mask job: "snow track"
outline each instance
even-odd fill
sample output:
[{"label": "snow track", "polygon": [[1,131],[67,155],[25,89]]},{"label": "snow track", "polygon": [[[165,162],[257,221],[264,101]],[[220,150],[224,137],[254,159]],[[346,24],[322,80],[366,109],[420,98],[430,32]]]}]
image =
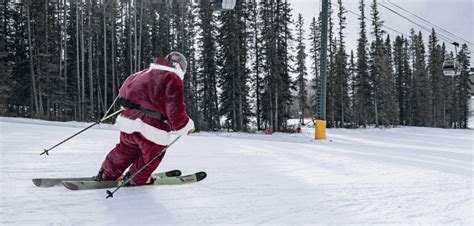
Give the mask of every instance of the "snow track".
[{"label": "snow track", "polygon": [[25,224],[130,225],[185,224],[189,225],[230,224],[270,225],[277,224],[428,224],[473,224],[473,130],[457,130],[426,128],[364,129],[353,130],[337,129],[328,129],[328,138],[334,141],[313,141],[312,130],[304,130],[304,134],[276,134],[272,135],[228,133],[199,133],[181,140],[169,150],[159,170],[181,169],[184,174],[201,170],[208,172],[208,178],[198,184],[177,186],[125,188],[117,192],[113,199],[105,199],[105,190],[72,192],[60,187],[48,188],[36,188],[30,180],[34,177],[74,176],[89,176],[95,174],[106,154],[118,140],[118,132],[107,125],[102,125],[83,134],[50,152],[50,156],[39,156],[42,151],[88,125],[81,123],[61,123],[22,119],[0,118],[0,177],[5,183],[0,184],[0,224],[21,225]]}]

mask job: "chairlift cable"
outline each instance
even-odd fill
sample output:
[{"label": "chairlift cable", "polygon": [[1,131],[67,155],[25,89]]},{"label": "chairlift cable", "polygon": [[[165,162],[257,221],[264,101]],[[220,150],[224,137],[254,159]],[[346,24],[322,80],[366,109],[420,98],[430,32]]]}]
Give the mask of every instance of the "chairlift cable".
[{"label": "chairlift cable", "polygon": [[[383,25],[381,26],[387,28],[387,29],[402,35],[406,37],[408,37],[410,36],[406,34],[390,27],[385,25]],[[348,9],[345,9],[349,12],[359,17],[361,17],[361,15],[352,11]],[[373,20],[369,18],[365,17],[363,18],[366,19],[372,22],[373,22]]]},{"label": "chairlift cable", "polygon": [[463,41],[472,45],[474,45],[474,43],[471,42],[459,36],[452,33],[445,29],[438,26],[423,18],[415,14],[400,6],[394,3],[389,0],[385,1],[392,5],[408,13],[413,16],[414,16],[419,19],[443,31],[456,39],[462,40]]},{"label": "chairlift cable", "polygon": [[[431,29],[428,28],[418,23],[403,15],[402,15],[394,10],[379,2],[379,5],[397,15],[412,23],[425,30],[428,32],[432,32]],[[455,41],[450,38],[445,36],[446,35],[440,34],[438,33],[440,39],[442,39],[450,43],[452,43]]]}]

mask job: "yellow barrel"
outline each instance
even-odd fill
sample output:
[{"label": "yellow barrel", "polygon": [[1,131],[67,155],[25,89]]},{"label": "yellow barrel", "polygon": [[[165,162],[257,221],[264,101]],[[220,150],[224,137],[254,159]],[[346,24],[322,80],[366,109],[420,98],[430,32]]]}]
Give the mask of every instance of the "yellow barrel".
[{"label": "yellow barrel", "polygon": [[318,140],[325,140],[326,138],[326,121],[324,120],[315,120],[315,139]]}]

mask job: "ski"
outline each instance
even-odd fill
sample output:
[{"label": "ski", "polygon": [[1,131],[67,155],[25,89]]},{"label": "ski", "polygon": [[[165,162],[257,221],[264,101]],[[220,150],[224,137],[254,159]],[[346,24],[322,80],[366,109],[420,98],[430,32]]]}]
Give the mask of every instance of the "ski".
[{"label": "ski", "polygon": [[[42,188],[57,186],[61,186],[63,181],[96,181],[94,176],[90,177],[81,177],[61,178],[38,178],[32,179],[33,183],[38,187],[44,187]],[[172,177],[181,176],[181,171],[179,170],[171,170],[171,171],[155,173],[152,176],[159,178]]]},{"label": "ski", "polygon": [[[161,185],[178,185],[194,183],[198,182],[206,178],[207,174],[204,172],[199,172],[191,174],[182,176],[168,177],[156,177],[154,173],[152,176],[154,180],[152,183],[144,185],[146,186]],[[63,181],[62,184],[67,188],[71,190],[82,190],[101,189],[105,189],[112,188],[120,186],[123,181]],[[127,187],[136,187],[134,186],[124,186]]]}]

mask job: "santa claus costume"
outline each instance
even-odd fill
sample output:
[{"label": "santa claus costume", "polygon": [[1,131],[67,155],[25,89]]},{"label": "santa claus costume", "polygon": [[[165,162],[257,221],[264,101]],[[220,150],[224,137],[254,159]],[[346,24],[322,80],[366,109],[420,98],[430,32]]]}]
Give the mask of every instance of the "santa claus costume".
[{"label": "santa claus costume", "polygon": [[[115,124],[120,130],[120,142],[106,156],[98,176],[98,180],[115,180],[121,177],[126,169],[130,166],[128,175],[133,175],[150,161],[156,155],[162,152],[169,143],[171,132],[181,136],[194,130],[194,124],[186,112],[183,78],[187,65],[186,60],[182,54],[173,51],[165,58],[157,58],[148,69],[133,74],[125,81],[119,91],[119,101],[125,109],[118,117]],[[164,157],[164,153],[156,159],[129,181],[129,185],[145,185],[153,172],[158,166]]]}]

